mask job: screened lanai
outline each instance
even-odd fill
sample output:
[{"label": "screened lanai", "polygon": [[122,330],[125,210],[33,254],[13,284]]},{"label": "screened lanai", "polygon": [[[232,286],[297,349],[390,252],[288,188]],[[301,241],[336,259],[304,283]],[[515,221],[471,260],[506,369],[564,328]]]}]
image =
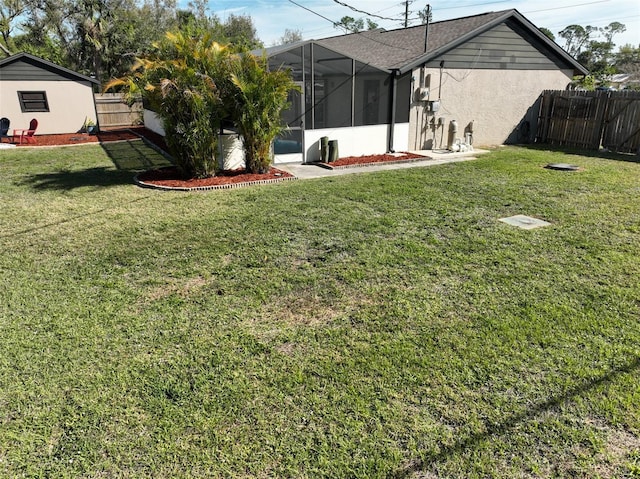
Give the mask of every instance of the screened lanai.
[{"label": "screened lanai", "polygon": [[323,136],[339,140],[340,156],[382,153],[388,150],[389,126],[393,123],[403,124],[409,121],[409,92],[410,75],[395,78],[395,72],[384,71],[322,46],[313,41],[270,48],[266,52],[271,70],[289,69],[295,81],[300,85],[302,93],[292,92],[290,97],[291,107],[282,117],[290,129],[277,140],[274,148],[277,161],[316,161],[319,157],[318,139]]}]

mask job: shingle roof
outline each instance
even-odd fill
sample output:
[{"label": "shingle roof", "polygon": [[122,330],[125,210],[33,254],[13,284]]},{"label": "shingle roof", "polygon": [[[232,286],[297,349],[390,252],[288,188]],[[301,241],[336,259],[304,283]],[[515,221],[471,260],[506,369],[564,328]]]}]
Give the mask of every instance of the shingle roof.
[{"label": "shingle roof", "polygon": [[[398,69],[425,55],[424,48],[425,25],[411,27],[387,31],[383,30],[367,31],[317,40],[316,43],[341,53],[346,54],[375,67],[387,70]],[[505,15],[505,11],[501,11],[433,23],[429,24],[427,53],[436,51],[463,36],[480,28]]]},{"label": "shingle roof", "polygon": [[537,38],[577,71],[588,72],[580,64],[541,32],[516,10],[511,9],[432,23],[429,25],[427,51],[424,50],[425,32],[425,25],[386,31],[382,29],[338,36],[317,40],[316,43],[383,70],[394,70],[407,71],[433,58],[479,34],[509,19],[513,18],[534,34]]}]

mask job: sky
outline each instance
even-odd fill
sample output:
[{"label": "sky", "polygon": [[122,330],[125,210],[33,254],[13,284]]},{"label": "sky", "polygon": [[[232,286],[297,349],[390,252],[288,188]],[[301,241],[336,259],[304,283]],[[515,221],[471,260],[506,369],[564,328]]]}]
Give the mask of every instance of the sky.
[{"label": "sky", "polygon": [[[400,28],[404,19],[405,2],[400,0],[217,0],[209,2],[209,14],[215,14],[223,20],[231,14],[251,16],[256,27],[258,36],[267,47],[278,44],[286,29],[301,31],[304,40],[321,38],[343,34],[342,30],[333,27],[332,23],[347,15],[356,18],[369,18],[388,30]],[[515,0],[432,0],[431,5],[433,13],[433,22],[501,10],[516,9],[538,27],[546,27],[556,35],[556,42],[563,47],[565,41],[557,36],[558,32],[568,25],[575,24],[603,27],[616,20],[626,26],[626,32],[613,37],[616,48],[628,42],[636,47],[640,46],[640,0],[535,0]],[[426,4],[415,0],[409,6],[410,13],[425,8]],[[389,18],[385,20],[367,16],[352,10],[349,6],[368,13]],[[409,14],[412,24],[419,24],[417,13]]]}]

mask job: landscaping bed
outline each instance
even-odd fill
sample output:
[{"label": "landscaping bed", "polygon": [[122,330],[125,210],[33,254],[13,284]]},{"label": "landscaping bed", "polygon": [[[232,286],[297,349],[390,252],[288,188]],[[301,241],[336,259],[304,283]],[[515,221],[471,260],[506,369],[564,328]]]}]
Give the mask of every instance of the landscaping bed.
[{"label": "landscaping bed", "polygon": [[430,159],[431,158],[425,156],[407,152],[398,154],[386,153],[382,154],[355,156],[344,157],[332,162],[328,163],[320,162],[318,165],[329,169],[333,169],[353,167],[364,166],[382,163],[405,163],[411,161],[418,161]]},{"label": "landscaping bed", "polygon": [[188,190],[195,189],[199,190],[214,189],[222,189],[243,186],[250,184],[261,183],[263,184],[286,180],[294,179],[295,177],[289,173],[272,167],[267,173],[261,174],[254,174],[248,173],[243,169],[221,171],[215,176],[207,178],[202,178],[182,179],[179,171],[175,166],[146,171],[136,177],[136,183],[142,186],[163,189],[171,189]]}]

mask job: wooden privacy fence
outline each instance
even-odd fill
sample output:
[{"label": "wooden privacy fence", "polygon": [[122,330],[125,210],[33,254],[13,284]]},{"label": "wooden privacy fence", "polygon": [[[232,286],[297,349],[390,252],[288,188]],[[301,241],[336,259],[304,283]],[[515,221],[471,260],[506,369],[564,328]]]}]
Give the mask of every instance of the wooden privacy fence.
[{"label": "wooden privacy fence", "polygon": [[605,91],[586,92],[580,91],[555,91],[547,90],[542,93],[538,122],[536,142],[598,150],[600,146],[616,152],[640,153],[640,92],[630,91],[609,92]]},{"label": "wooden privacy fence", "polygon": [[95,94],[96,109],[98,118],[98,122],[101,128],[121,127],[130,126],[141,124],[142,120],[142,102],[137,102],[130,106],[125,102],[122,95],[117,93],[106,93],[102,94]]}]

